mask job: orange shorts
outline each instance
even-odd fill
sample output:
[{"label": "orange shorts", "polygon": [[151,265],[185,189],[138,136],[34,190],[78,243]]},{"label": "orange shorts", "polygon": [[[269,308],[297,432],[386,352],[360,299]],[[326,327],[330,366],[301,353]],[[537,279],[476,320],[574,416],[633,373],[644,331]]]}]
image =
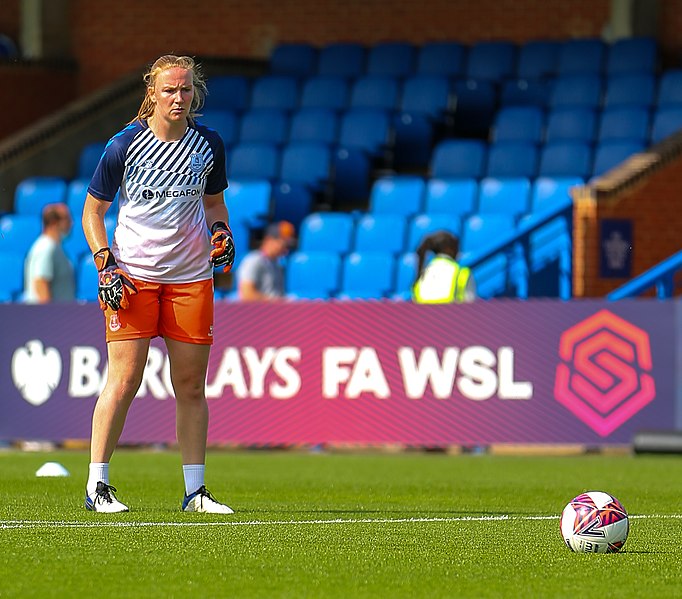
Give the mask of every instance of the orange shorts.
[{"label": "orange shorts", "polygon": [[213,283],[211,279],[197,282],[180,284],[155,283],[132,279],[139,292],[135,295],[128,295],[130,306],[117,312],[107,308],[104,313],[106,324],[106,342],[111,341],[150,338],[158,336],[166,337],[179,341],[198,344],[213,344],[213,315],[214,300]]}]

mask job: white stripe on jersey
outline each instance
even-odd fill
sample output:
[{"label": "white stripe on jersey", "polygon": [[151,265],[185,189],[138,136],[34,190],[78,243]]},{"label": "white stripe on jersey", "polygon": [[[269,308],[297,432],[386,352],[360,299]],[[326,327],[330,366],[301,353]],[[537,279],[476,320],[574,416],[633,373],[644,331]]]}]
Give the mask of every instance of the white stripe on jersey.
[{"label": "white stripe on jersey", "polygon": [[208,259],[210,248],[202,199],[206,185],[206,178],[213,167],[214,156],[209,142],[195,129],[189,127],[182,139],[174,142],[160,141],[148,127],[140,131],[129,145],[126,156],[124,174],[120,192],[118,224],[115,232],[113,249],[121,264],[133,277],[150,281],[169,283],[181,283],[209,279],[212,275],[212,268]]}]

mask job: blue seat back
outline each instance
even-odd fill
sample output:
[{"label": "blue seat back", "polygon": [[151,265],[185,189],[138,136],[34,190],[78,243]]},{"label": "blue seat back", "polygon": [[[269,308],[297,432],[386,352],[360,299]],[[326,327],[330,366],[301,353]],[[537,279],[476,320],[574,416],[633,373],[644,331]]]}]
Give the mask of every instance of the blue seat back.
[{"label": "blue seat back", "polygon": [[455,216],[462,218],[476,211],[478,195],[478,183],[476,179],[472,178],[452,179],[432,178],[427,181],[423,212],[429,214],[443,214]]},{"label": "blue seat back", "polygon": [[347,295],[351,298],[376,299],[386,297],[393,291],[395,284],[395,260],[393,254],[389,252],[373,252],[353,252],[344,257],[342,264],[340,295]]},{"label": "blue seat back", "polygon": [[325,251],[307,252],[299,250],[290,255],[286,269],[285,278],[287,293],[302,298],[327,299],[339,289],[341,270],[341,256],[336,252]]},{"label": "blue seat back", "polygon": [[607,49],[605,42],[598,38],[580,38],[578,39],[570,39],[563,42],[559,48],[558,63],[558,73],[561,75],[584,74],[594,74],[598,75],[602,74],[605,64]]},{"label": "blue seat back", "polygon": [[280,179],[284,181],[302,183],[320,190],[330,178],[331,158],[331,150],[327,144],[310,142],[291,142],[282,149],[282,160],[280,174]]},{"label": "blue seat back", "polygon": [[92,177],[104,151],[107,142],[94,142],[86,144],[81,150],[78,160],[77,174],[77,178],[90,179]]},{"label": "blue seat back", "polygon": [[395,77],[391,77],[378,75],[366,75],[355,80],[351,88],[351,92],[349,108],[366,108],[386,110],[394,110],[397,108],[399,88],[398,81]]},{"label": "blue seat back", "polygon": [[644,144],[637,141],[625,141],[606,141],[596,146],[595,150],[593,171],[592,176],[600,176],[615,167],[629,158],[634,154],[641,152],[644,148]]},{"label": "blue seat back", "polygon": [[420,75],[452,77],[453,78],[463,76],[464,72],[467,48],[463,43],[455,41],[434,41],[423,43],[417,51],[417,60],[415,70],[416,74]]},{"label": "blue seat back", "polygon": [[647,108],[635,106],[629,107],[620,107],[604,109],[601,114],[597,137],[597,142],[624,140],[629,140],[638,141],[644,143],[648,142],[650,135],[651,113]]},{"label": "blue seat back", "polygon": [[479,187],[478,210],[479,214],[494,213],[510,214],[517,219],[529,212],[531,181],[526,177],[508,178],[501,178],[487,177],[481,180]]},{"label": "blue seat back", "polygon": [[539,148],[535,143],[518,141],[516,142],[499,142],[490,144],[488,150],[488,158],[486,176],[493,177],[527,177],[532,178],[537,175],[539,156]]},{"label": "blue seat back", "polygon": [[321,251],[328,251],[344,254],[351,251],[355,227],[353,218],[349,213],[333,212],[320,212],[310,214],[303,219],[299,233],[299,250],[308,252]]},{"label": "blue seat back", "polygon": [[238,142],[239,120],[235,111],[224,109],[207,109],[202,111],[202,116],[198,117],[198,122],[208,127],[217,131],[226,146],[231,146]]},{"label": "blue seat back", "polygon": [[567,177],[565,176],[587,178],[592,174],[593,158],[592,146],[584,142],[572,141],[546,143],[541,152],[538,176]]},{"label": "blue seat back", "polygon": [[272,210],[271,201],[272,187],[270,182],[265,180],[242,181],[235,179],[230,181],[229,187],[225,191],[225,199],[230,215],[231,221],[241,221],[251,226],[255,226],[269,219]]},{"label": "blue seat back", "polygon": [[458,237],[461,232],[461,221],[459,217],[448,214],[438,214],[422,213],[414,217],[410,222],[408,226],[408,236],[407,245],[408,249],[415,250],[419,245],[425,236],[438,231],[447,231]]},{"label": "blue seat back", "polygon": [[388,111],[373,109],[361,109],[350,109],[343,114],[340,125],[340,130],[338,142],[340,146],[360,148],[372,155],[379,155],[388,142],[390,133],[390,120]]},{"label": "blue seat back", "polygon": [[487,164],[487,144],[481,140],[467,139],[451,139],[440,142],[436,147],[433,153],[431,163],[431,176],[443,178],[482,178]]},{"label": "blue seat back", "polygon": [[646,36],[632,37],[619,39],[613,42],[608,49],[606,65],[606,72],[609,74],[615,74],[639,72],[655,72],[658,66],[658,46],[655,38]]},{"label": "blue seat back", "polygon": [[0,271],[2,275],[0,278],[0,302],[10,302],[20,300],[23,293],[24,283],[24,267],[25,257],[21,252],[0,250]]},{"label": "blue seat back", "polygon": [[558,76],[553,85],[549,100],[549,108],[553,108],[569,106],[576,106],[589,107],[595,109],[601,105],[604,84],[601,75],[586,73],[588,74],[569,74]]},{"label": "blue seat back", "polygon": [[405,251],[406,237],[406,218],[397,214],[368,213],[363,215],[356,224],[353,250],[358,252],[381,251],[399,254]]},{"label": "blue seat back", "polygon": [[302,108],[292,114],[289,141],[294,142],[312,142],[330,144],[335,143],[338,133],[338,116],[333,110],[322,108]]},{"label": "blue seat back", "polygon": [[493,245],[503,235],[509,234],[515,230],[515,220],[513,216],[509,214],[501,214],[478,214],[470,216],[463,222],[461,236],[461,242],[460,249],[462,253],[466,253],[483,250]]},{"label": "blue seat back", "polygon": [[251,89],[251,81],[248,77],[239,75],[218,75],[207,78],[207,84],[208,94],[205,99],[204,106],[204,110],[214,109],[231,110],[239,112],[245,110],[249,106]]},{"label": "blue seat back", "polygon": [[493,127],[493,141],[497,142],[508,141],[525,141],[535,143],[539,143],[543,140],[545,123],[545,112],[541,108],[534,106],[513,106],[503,107],[497,113]]},{"label": "blue seat back", "polygon": [[298,80],[296,77],[284,75],[265,75],[255,79],[252,86],[250,108],[272,108],[284,110],[293,110],[298,107],[300,90]]},{"label": "blue seat back", "polygon": [[404,80],[399,108],[403,112],[425,114],[437,120],[442,120],[450,107],[451,100],[449,80],[445,77],[441,76],[415,75]]},{"label": "blue seat back", "polygon": [[228,154],[228,177],[238,179],[273,179],[278,176],[280,167],[280,152],[276,145],[267,143],[238,143]]},{"label": "blue seat back", "polygon": [[239,131],[239,139],[240,143],[260,143],[283,144],[288,139],[289,133],[289,119],[288,115],[284,110],[271,108],[255,108],[245,112],[241,117]]},{"label": "blue seat back", "polygon": [[273,50],[270,56],[270,73],[278,75],[287,75],[299,77],[305,77],[313,75],[317,69],[318,51],[316,47],[309,43],[303,42],[297,43],[280,43]]},{"label": "blue seat back", "polygon": [[390,77],[405,77],[414,72],[416,57],[416,49],[411,43],[403,41],[391,41],[387,42],[380,42],[368,48],[366,71],[369,75],[376,75]]},{"label": "blue seat back", "polygon": [[303,83],[300,104],[300,108],[322,108],[339,111],[344,110],[348,107],[350,92],[350,84],[348,80],[342,77],[328,76],[317,76],[306,79]]},{"label": "blue seat back", "polygon": [[553,40],[532,40],[522,44],[519,48],[516,73],[518,78],[532,80],[556,76],[558,68],[558,60],[561,43]]},{"label": "blue seat back", "polygon": [[369,210],[374,214],[396,214],[404,216],[409,216],[417,213],[422,210],[425,188],[425,182],[422,177],[409,175],[383,177],[376,180],[372,186],[369,201]]},{"label": "blue seat back", "polygon": [[366,58],[367,50],[362,44],[354,42],[338,42],[326,45],[319,50],[318,67],[317,71],[319,75],[326,75],[349,78],[359,77],[366,72]]},{"label": "blue seat back", "polygon": [[37,176],[24,179],[16,186],[14,201],[14,211],[19,214],[26,214],[30,215],[41,216],[44,207],[49,204],[56,203],[63,203],[66,199],[67,183],[64,179],[56,177],[47,177]]},{"label": "blue seat back", "polygon": [[624,73],[611,76],[606,80],[604,103],[604,108],[631,106],[650,108],[655,103],[656,85],[657,82],[656,77],[653,73],[641,73]]},{"label": "blue seat back", "polygon": [[515,44],[509,41],[479,41],[471,45],[468,52],[465,73],[468,78],[498,82],[507,77],[511,77],[514,73],[516,64],[517,48]]},{"label": "blue seat back", "polygon": [[584,141],[588,143],[593,143],[596,136],[597,126],[597,114],[594,109],[587,107],[578,107],[572,106],[568,107],[555,108],[548,114],[545,141],[547,143],[559,141]]}]

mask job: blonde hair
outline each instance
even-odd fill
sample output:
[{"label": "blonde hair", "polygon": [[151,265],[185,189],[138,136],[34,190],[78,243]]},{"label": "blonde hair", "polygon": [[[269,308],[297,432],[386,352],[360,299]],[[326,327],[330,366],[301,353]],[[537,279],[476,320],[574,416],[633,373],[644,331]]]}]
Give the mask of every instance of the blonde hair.
[{"label": "blonde hair", "polygon": [[199,64],[195,62],[193,58],[186,56],[165,55],[158,58],[144,75],[143,80],[145,84],[145,95],[136,117],[130,122],[132,123],[138,120],[148,119],[154,114],[155,104],[150,97],[149,88],[155,88],[157,79],[160,73],[173,68],[181,68],[186,69],[192,72],[194,95],[190,109],[189,119],[194,120],[203,105],[205,97],[208,93],[204,77]]}]

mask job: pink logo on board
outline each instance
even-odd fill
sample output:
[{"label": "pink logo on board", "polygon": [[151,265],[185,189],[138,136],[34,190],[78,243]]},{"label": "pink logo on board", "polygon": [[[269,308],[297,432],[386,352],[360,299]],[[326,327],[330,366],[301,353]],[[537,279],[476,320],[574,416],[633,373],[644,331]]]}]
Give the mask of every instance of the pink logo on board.
[{"label": "pink logo on board", "polygon": [[602,310],[567,330],[561,336],[559,351],[561,362],[557,367],[554,392],[556,400],[601,436],[607,436],[651,402],[655,396],[655,384],[652,374],[652,360],[649,336],[647,332],[606,310]]}]

